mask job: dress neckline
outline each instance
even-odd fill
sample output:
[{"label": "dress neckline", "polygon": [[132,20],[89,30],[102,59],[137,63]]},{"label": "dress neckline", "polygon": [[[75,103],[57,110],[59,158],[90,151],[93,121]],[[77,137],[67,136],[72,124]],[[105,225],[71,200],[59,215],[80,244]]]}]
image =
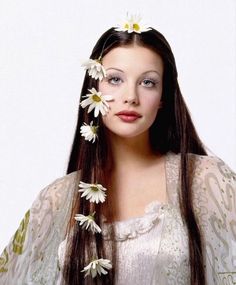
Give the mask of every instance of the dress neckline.
[{"label": "dress neckline", "polygon": [[124,220],[119,220],[111,222],[107,222],[107,220],[105,216],[103,214],[102,217],[103,222],[109,225],[113,225],[128,224],[131,222],[131,223],[135,220],[139,220],[146,216],[147,215],[153,212],[153,209],[158,209],[156,208],[164,207],[164,206],[169,204],[167,203],[161,202],[157,200],[153,200],[146,205],[144,209],[144,213],[141,215],[128,218]]},{"label": "dress neckline", "polygon": [[130,218],[126,220],[110,222],[106,222],[104,216],[103,224],[102,233],[104,240],[111,240],[112,226],[114,230],[113,239],[116,241],[123,241],[136,238],[148,232],[164,218],[164,214],[165,210],[169,207],[169,204],[162,203],[156,200],[155,200],[147,204],[145,208],[145,212],[142,216],[134,217]]}]

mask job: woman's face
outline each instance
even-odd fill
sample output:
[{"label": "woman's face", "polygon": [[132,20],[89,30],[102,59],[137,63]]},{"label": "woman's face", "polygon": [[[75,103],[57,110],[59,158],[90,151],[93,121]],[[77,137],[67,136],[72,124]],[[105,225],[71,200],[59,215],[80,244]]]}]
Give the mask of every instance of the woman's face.
[{"label": "woman's face", "polygon": [[149,129],[156,117],[158,110],[161,106],[162,85],[163,71],[163,63],[161,57],[150,49],[136,45],[128,45],[130,46],[118,47],[113,49],[103,57],[103,65],[106,69],[107,75],[99,84],[99,90],[105,95],[112,95],[114,100],[110,102],[109,101],[110,109],[107,115],[103,116],[103,122],[107,129],[114,134],[125,138],[129,138],[137,136],[146,132],[147,134]]}]

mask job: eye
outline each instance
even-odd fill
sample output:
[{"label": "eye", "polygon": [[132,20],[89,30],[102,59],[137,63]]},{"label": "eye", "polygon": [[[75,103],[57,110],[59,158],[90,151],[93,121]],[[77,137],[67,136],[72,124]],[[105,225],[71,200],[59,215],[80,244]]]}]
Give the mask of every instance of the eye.
[{"label": "eye", "polygon": [[121,78],[117,76],[111,76],[107,78],[107,82],[110,84],[115,85],[117,85],[122,82]]},{"label": "eye", "polygon": [[150,88],[155,87],[157,83],[157,81],[152,79],[144,79],[141,84],[142,84],[142,86]]}]

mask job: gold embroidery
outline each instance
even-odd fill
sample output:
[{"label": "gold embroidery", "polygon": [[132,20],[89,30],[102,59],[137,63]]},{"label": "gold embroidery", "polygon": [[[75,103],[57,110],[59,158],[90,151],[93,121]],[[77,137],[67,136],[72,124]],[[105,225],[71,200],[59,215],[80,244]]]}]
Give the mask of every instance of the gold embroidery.
[{"label": "gold embroidery", "polygon": [[29,222],[30,212],[31,211],[27,211],[27,214],[26,212],[25,216],[21,222],[19,227],[14,236],[13,241],[13,252],[19,255],[20,254],[22,254],[23,250],[24,241],[25,241],[27,227]]},{"label": "gold embroidery", "polygon": [[1,256],[0,257],[0,273],[5,272],[7,272],[8,268],[7,270],[6,266],[9,260],[9,256],[7,251],[6,248],[5,248]]},{"label": "gold embroidery", "polygon": [[219,272],[219,277],[220,275],[221,281],[225,282],[222,284],[229,285],[236,285],[236,272]]}]

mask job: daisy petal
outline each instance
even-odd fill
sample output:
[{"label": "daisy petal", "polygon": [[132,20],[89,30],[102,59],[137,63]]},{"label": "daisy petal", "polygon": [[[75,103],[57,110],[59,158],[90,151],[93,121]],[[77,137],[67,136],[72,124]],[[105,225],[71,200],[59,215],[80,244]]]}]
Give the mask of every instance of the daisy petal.
[{"label": "daisy petal", "polygon": [[[95,88],[92,88],[87,90],[91,93],[89,94],[87,94],[83,97],[85,98],[80,104],[82,108],[87,108],[85,107],[89,106],[88,111],[89,114],[93,109],[94,111],[94,115],[96,118],[99,114],[100,111],[102,115],[104,115],[108,112],[109,108],[108,108],[109,106],[107,102],[113,100],[113,97],[110,95],[102,95],[102,93],[97,91]],[[103,107],[106,106],[105,108]]]},{"label": "daisy petal", "polygon": [[101,232],[101,228],[95,223],[94,218],[95,212],[90,215],[86,216],[85,216],[81,214],[76,214],[75,219],[77,221],[78,221],[80,226],[82,226],[82,228],[88,230],[88,231],[92,231],[94,233],[99,233]]},{"label": "daisy petal", "polygon": [[105,192],[108,189],[104,188],[101,184],[85,184],[85,183],[81,181],[79,184],[79,188],[81,189],[77,190],[82,193],[81,197],[85,197],[85,199],[90,201],[90,202],[94,203],[94,202],[98,204],[99,202],[103,203],[105,200],[106,195]]},{"label": "daisy petal", "polygon": [[91,275],[93,279],[94,278],[98,275],[97,274],[101,275],[102,274],[106,274],[108,273],[107,270],[110,270],[112,267],[110,260],[106,259],[99,258],[101,259],[96,259],[92,261],[85,267],[84,268],[81,272],[85,272],[85,277],[89,275]]},{"label": "daisy petal", "polygon": [[104,67],[103,67],[100,59],[91,59],[86,61],[81,65],[86,68],[84,69],[87,70],[89,75],[90,76],[95,79],[99,79],[101,81],[106,75]]},{"label": "daisy petal", "polygon": [[119,24],[115,28],[116,31],[121,31],[130,33],[134,32],[139,33],[145,32],[151,30],[151,28],[142,23],[142,19],[140,15],[137,15],[139,14],[129,16],[127,12],[127,14],[126,19]]},{"label": "daisy petal", "polygon": [[85,123],[80,127],[80,131],[81,135],[82,136],[88,141],[92,141],[93,144],[98,136],[97,135],[98,126],[94,126],[93,124],[93,120],[92,122],[91,120],[90,125],[88,125]]}]

